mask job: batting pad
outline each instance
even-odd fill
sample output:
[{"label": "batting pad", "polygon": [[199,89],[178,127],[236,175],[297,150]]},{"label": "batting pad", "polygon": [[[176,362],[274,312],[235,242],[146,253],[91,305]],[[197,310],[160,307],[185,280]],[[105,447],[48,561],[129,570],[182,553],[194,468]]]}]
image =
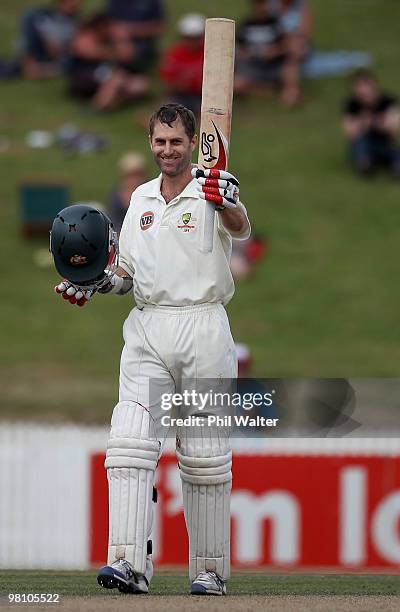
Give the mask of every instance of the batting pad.
[{"label": "batting pad", "polygon": [[136,572],[147,575],[146,569],[147,543],[152,527],[153,512],[152,501],[154,474],[158,459],[159,445],[155,432],[154,422],[149,412],[136,402],[122,401],[115,406],[113,413],[105,463],[109,486],[109,532],[108,565],[112,564],[117,559],[123,558],[130,562]]},{"label": "batting pad", "polygon": [[182,484],[184,511],[189,538],[189,569],[190,579],[194,580],[201,571],[214,571],[223,579],[229,578],[230,572],[230,500],[232,477],[231,467],[232,463],[232,452],[230,448],[228,431],[222,428],[204,428],[204,432],[199,432],[199,428],[180,428],[177,444],[177,457],[179,462]]}]

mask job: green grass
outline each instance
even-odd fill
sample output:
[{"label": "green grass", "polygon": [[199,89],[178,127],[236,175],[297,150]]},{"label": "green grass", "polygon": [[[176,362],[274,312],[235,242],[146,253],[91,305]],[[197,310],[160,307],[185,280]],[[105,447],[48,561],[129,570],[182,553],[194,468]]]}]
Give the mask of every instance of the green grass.
[{"label": "green grass", "polygon": [[[234,574],[229,583],[229,594],[239,596],[260,595],[271,596],[294,595],[320,595],[329,596],[342,595],[361,596],[400,595],[400,578],[396,576],[380,576],[376,575],[360,576],[325,575],[312,576],[308,575],[266,575]],[[1,594],[16,592],[23,593],[59,593],[61,597],[74,596],[93,596],[104,597],[115,595],[115,591],[107,591],[98,587],[94,573],[20,572],[9,572],[3,572],[1,590]],[[151,594],[172,596],[188,594],[188,577],[184,575],[158,575],[153,578],[151,586]]]},{"label": "green grass", "polygon": [[[254,371],[257,375],[292,376],[397,377],[400,371],[400,328],[397,321],[400,296],[398,253],[400,218],[400,186],[384,175],[366,183],[355,177],[346,165],[339,110],[347,85],[346,78],[314,82],[305,84],[306,102],[298,111],[284,110],[277,100],[239,100],[235,102],[231,168],[241,178],[242,194],[255,229],[269,238],[269,255],[251,279],[237,285],[237,293],[228,310],[235,339],[249,343],[254,355]],[[157,104],[158,98],[109,116],[91,116],[79,105],[66,98],[62,81],[37,84],[15,81],[1,84],[0,133],[10,138],[10,151],[0,154],[0,215],[2,240],[0,384],[3,416],[91,421],[107,421],[117,394],[118,360],[122,345],[121,326],[131,306],[129,299],[98,298],[84,310],[70,307],[51,292],[58,277],[53,269],[39,267],[35,262],[36,250],[47,247],[45,241],[24,242],[19,233],[17,187],[25,177],[62,178],[70,182],[74,200],[104,201],[115,176],[116,163],[122,152],[132,148],[145,152],[153,175],[146,135],[137,121]],[[330,0],[314,0],[317,47],[326,49],[341,48],[371,50],[383,85],[400,94],[398,79],[400,4],[395,0]],[[107,135],[112,145],[104,154],[68,159],[58,150],[31,151],[24,145],[25,134],[32,129],[53,129],[67,122]],[[27,5],[23,0],[2,0],[0,54],[8,54],[20,8]],[[239,18],[246,11],[247,1],[206,1],[201,5],[205,13]],[[192,1],[168,1],[170,24],[184,11],[198,6]],[[174,38],[172,25],[162,44]],[[97,3],[85,3],[88,10]]]}]

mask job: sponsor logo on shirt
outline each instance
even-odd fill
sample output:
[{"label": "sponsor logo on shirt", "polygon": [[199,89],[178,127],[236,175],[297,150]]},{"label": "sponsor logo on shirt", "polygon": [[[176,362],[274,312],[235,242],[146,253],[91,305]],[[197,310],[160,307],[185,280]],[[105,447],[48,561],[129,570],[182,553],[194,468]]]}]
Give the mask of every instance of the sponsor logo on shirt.
[{"label": "sponsor logo on shirt", "polygon": [[140,219],[140,227],[142,230],[146,230],[150,228],[154,221],[154,214],[152,211],[148,211],[144,213],[143,213]]},{"label": "sponsor logo on shirt", "polygon": [[183,213],[179,219],[178,222],[177,228],[180,229],[184,232],[188,232],[192,230],[193,229],[195,229],[197,220],[196,218],[192,217],[192,213],[188,212],[187,213]]}]

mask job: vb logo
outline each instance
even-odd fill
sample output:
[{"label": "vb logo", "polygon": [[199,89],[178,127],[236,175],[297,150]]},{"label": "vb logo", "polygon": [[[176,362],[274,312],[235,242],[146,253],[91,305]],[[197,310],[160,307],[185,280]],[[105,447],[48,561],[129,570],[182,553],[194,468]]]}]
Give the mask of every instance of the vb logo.
[{"label": "vb logo", "polygon": [[148,212],[143,213],[140,219],[140,226],[142,230],[147,230],[153,224],[154,218],[154,213],[150,211],[146,211]]}]

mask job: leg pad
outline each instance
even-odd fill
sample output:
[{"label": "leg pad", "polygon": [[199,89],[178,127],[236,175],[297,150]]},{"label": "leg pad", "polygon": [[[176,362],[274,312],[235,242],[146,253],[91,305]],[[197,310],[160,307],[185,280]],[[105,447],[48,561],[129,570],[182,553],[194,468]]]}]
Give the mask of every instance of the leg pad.
[{"label": "leg pad", "polygon": [[[201,571],[214,571],[225,580],[230,576],[230,499],[232,476],[231,470],[232,458],[232,453],[229,447],[229,438],[217,436],[212,443],[199,436],[189,439],[183,431],[180,440],[180,447],[177,451],[177,457],[179,462],[182,485],[185,517],[189,538],[189,571],[192,582]],[[191,454],[187,454],[188,449]]]},{"label": "leg pad", "polygon": [[109,540],[108,565],[121,558],[126,559],[137,573],[145,574],[146,570],[148,550],[148,539],[151,532],[153,510],[152,506],[154,474],[159,454],[159,444],[155,434],[155,427],[149,412],[136,402],[119,402],[114,410],[113,414],[105,464],[109,485]]}]

